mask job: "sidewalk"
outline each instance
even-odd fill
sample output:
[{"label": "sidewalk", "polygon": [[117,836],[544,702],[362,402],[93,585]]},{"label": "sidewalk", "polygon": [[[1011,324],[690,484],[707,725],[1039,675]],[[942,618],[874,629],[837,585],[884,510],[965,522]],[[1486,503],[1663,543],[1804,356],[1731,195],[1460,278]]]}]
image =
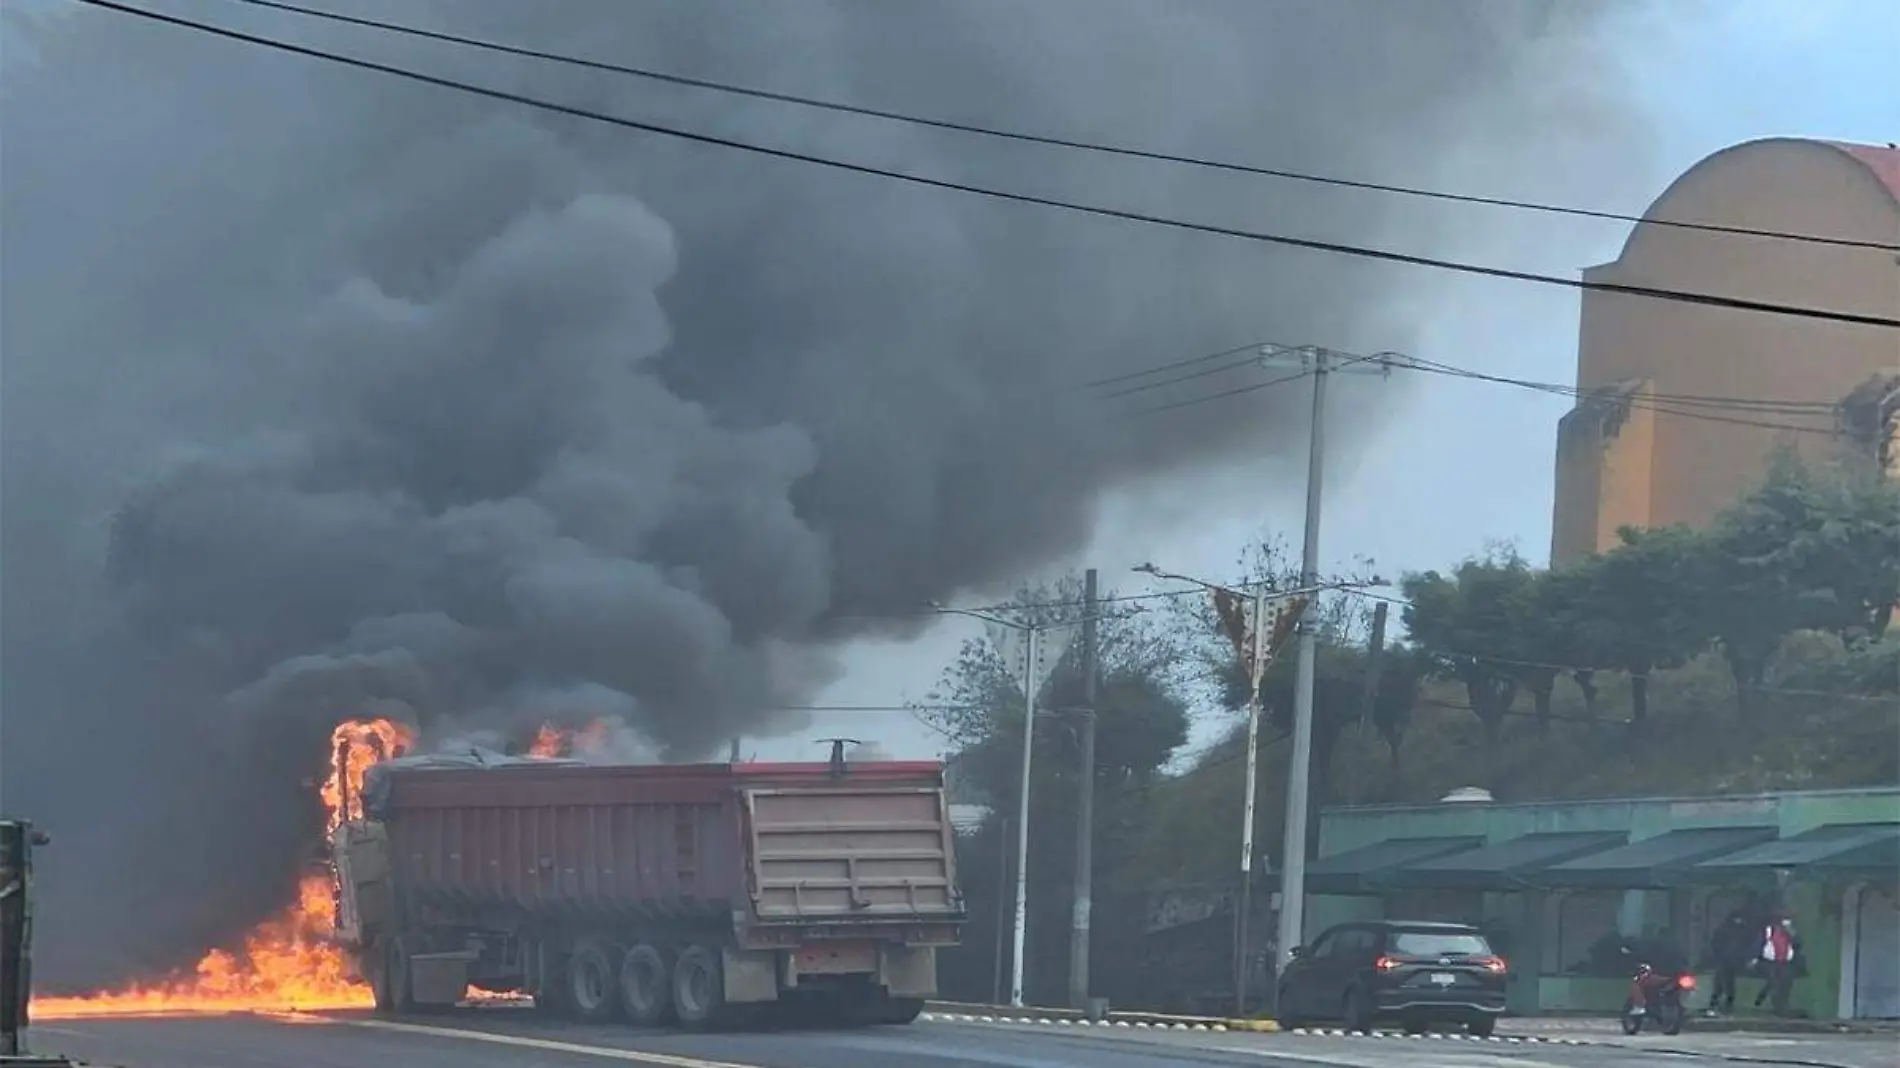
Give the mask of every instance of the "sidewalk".
[{"label": "sidewalk", "polygon": [[[1691,1016],[1684,1028],[1685,1032],[1776,1034],[1884,1034],[1900,1036],[1900,1021],[1780,1018],[1764,1014],[1709,1017],[1698,1013]],[[1592,1015],[1507,1017],[1499,1023],[1499,1032],[1524,1035],[1621,1035],[1619,1020],[1609,1015]]]}]

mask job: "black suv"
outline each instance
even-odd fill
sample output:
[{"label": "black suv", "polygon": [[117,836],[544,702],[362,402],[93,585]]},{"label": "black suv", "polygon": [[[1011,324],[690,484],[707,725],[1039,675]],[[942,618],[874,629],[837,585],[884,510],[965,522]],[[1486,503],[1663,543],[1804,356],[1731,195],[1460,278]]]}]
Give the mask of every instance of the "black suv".
[{"label": "black suv", "polygon": [[1382,1022],[1396,1022],[1414,1034],[1441,1025],[1463,1025],[1475,1036],[1490,1036],[1506,1004],[1506,965],[1478,930],[1464,925],[1425,922],[1379,921],[1341,924],[1324,931],[1309,947],[1296,948],[1278,984],[1278,1018],[1283,1028],[1303,1026],[1310,1021],[1341,1021],[1348,1029],[1365,1031]]}]

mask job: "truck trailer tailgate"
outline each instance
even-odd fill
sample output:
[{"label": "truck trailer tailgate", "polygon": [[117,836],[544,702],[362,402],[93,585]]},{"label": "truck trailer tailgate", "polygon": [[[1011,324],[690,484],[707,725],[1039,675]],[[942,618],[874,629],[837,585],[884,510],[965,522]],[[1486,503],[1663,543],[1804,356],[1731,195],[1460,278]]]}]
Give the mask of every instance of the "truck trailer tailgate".
[{"label": "truck trailer tailgate", "polygon": [[833,789],[752,789],[745,792],[755,913],[761,921],[800,921],[943,918],[960,914],[951,859],[951,829],[941,788],[853,788],[846,786]]}]

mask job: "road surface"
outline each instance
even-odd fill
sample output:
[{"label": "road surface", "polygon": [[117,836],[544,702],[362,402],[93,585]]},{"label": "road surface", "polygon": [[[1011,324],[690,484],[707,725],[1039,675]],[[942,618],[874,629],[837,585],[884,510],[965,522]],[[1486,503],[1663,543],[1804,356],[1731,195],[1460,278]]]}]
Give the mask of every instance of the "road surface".
[{"label": "road surface", "polygon": [[45,1021],[34,1028],[34,1048],[124,1068],[757,1068],[1320,1068],[1621,1068],[1632,1065],[1701,1068],[1744,1064],[1839,1068],[1900,1068],[1900,1050],[1893,1036],[1756,1036],[1709,1034],[1630,1039],[1600,1033],[1558,1039],[1502,1035],[1491,1042],[1439,1036],[1211,1033],[971,1022],[935,1017],[907,1027],[738,1034],[685,1034],[549,1023],[521,1010],[469,1010],[446,1016],[387,1021],[354,1014]]}]

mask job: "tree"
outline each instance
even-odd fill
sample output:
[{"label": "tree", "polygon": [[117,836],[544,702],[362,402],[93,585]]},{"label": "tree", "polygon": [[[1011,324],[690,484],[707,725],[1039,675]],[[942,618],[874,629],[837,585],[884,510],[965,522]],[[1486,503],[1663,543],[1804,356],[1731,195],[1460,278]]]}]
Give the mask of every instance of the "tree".
[{"label": "tree", "polygon": [[1408,603],[1402,615],[1407,630],[1421,651],[1433,661],[1433,673],[1463,684],[1472,710],[1482,724],[1487,746],[1494,750],[1501,738],[1503,721],[1510,711],[1529,665],[1511,662],[1532,659],[1512,655],[1523,651],[1519,630],[1534,602],[1536,577],[1529,565],[1513,552],[1499,551],[1464,561],[1448,576],[1432,571],[1407,575],[1400,584]]},{"label": "tree", "polygon": [[1849,646],[1878,639],[1887,630],[1900,590],[1900,487],[1875,475],[1842,471],[1813,473],[1785,452],[1776,460],[1766,481],[1721,517],[1709,535],[1705,560],[1705,604],[1710,628],[1719,642],[1736,684],[1738,705],[1746,713],[1775,655],[1788,635],[1804,628],[1832,632]]},{"label": "tree", "polygon": [[[1711,633],[1707,618],[1709,543],[1705,535],[1682,526],[1645,531],[1627,527],[1619,531],[1620,546],[1561,570],[1554,579],[1571,621],[1572,654],[1578,666],[1623,671],[1631,677],[1631,728],[1638,731],[1647,720],[1649,681],[1654,671],[1678,667],[1708,645]],[[1594,695],[1585,685],[1586,700]]]},{"label": "tree", "polygon": [[1371,709],[1372,723],[1387,746],[1389,775],[1395,784],[1402,782],[1404,771],[1401,756],[1401,746],[1421,694],[1422,686],[1431,669],[1430,659],[1414,647],[1397,645],[1385,649]]}]

